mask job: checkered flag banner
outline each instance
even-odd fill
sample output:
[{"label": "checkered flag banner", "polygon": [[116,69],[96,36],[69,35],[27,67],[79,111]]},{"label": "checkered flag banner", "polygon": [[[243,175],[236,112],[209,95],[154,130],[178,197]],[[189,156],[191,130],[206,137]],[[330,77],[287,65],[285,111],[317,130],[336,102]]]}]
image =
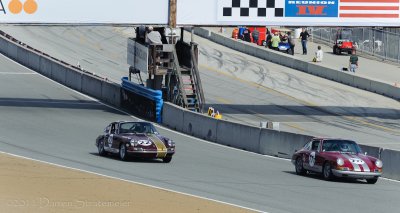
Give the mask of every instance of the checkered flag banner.
[{"label": "checkered flag banner", "polygon": [[218,0],[218,19],[221,21],[231,21],[249,19],[260,19],[270,17],[284,17],[285,0]]}]

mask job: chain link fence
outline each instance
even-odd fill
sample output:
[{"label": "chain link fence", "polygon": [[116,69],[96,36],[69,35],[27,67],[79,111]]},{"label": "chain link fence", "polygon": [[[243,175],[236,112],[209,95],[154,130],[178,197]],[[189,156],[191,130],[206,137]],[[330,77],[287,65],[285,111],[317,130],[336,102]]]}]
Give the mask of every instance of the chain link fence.
[{"label": "chain link fence", "polygon": [[[358,52],[360,52],[374,56],[379,58],[396,62],[400,64],[400,34],[395,32],[390,32],[386,30],[382,29],[370,28],[352,28],[352,39],[355,43]],[[312,31],[313,39],[320,40],[327,42],[333,45],[335,38],[336,38],[337,28],[313,28]]]}]

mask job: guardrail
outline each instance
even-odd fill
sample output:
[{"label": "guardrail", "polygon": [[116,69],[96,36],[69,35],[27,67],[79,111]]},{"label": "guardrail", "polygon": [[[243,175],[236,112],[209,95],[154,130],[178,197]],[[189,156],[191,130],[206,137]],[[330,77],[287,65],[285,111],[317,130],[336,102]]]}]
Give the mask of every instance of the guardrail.
[{"label": "guardrail", "polygon": [[[294,152],[304,146],[304,144],[311,140],[314,136],[291,133],[274,130],[255,127],[233,122],[215,119],[208,116],[193,112],[169,103],[165,103],[163,108],[162,119],[165,126],[190,135],[216,143],[265,155],[269,155],[283,158],[290,159]],[[400,152],[398,151],[383,149],[379,147],[360,145],[362,150],[372,156],[382,159],[384,166],[384,172],[383,176],[392,179],[400,180],[400,168],[397,163],[400,162]]]},{"label": "guardrail", "polygon": [[329,68],[313,63],[306,62],[299,59],[277,51],[273,51],[263,48],[257,46],[253,46],[245,42],[240,42],[217,33],[212,32],[206,29],[200,28],[195,28],[195,34],[227,47],[231,48],[240,52],[247,54],[278,64],[304,72],[350,86],[386,96],[400,101],[400,87],[396,87],[389,83],[363,77]]}]

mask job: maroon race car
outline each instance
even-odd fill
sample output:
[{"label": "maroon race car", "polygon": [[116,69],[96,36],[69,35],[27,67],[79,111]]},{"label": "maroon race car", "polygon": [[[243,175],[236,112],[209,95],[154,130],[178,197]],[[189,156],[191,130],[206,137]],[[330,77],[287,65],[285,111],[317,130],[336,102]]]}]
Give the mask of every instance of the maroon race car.
[{"label": "maroon race car", "polygon": [[166,163],[170,162],[175,152],[175,143],[171,140],[160,135],[152,124],[147,122],[136,122],[118,121],[110,124],[104,129],[104,133],[97,137],[95,144],[97,146],[99,155],[104,156],[110,153],[118,154],[121,160],[126,160],[130,156],[137,158],[156,159],[162,159]]},{"label": "maroon race car", "polygon": [[381,160],[362,153],[361,149],[356,142],[350,140],[336,139],[329,139],[315,138],[304,146],[302,149],[294,153],[292,157],[292,162],[295,166],[296,174],[300,175],[304,175],[308,172],[322,173],[324,179],[329,180],[333,179],[335,177],[341,177],[357,179],[366,179],[367,182],[374,185],[382,174],[382,168],[383,164]]}]

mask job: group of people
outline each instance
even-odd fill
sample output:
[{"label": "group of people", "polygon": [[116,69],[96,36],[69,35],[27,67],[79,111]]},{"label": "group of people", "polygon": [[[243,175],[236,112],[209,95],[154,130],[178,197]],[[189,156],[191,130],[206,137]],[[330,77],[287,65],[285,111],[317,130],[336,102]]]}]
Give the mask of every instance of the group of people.
[{"label": "group of people", "polygon": [[[273,34],[266,28],[266,47],[275,50],[279,50],[279,44],[282,42],[287,42],[289,47],[287,52],[294,56],[295,39],[291,32],[288,32],[284,34],[277,32]],[[252,32],[248,29],[244,30],[240,38],[245,41],[250,42],[258,43],[260,36],[260,32],[255,28]],[[301,42],[302,48],[302,55],[308,55],[307,42],[311,35],[305,27],[300,34],[299,38]],[[355,72],[358,67],[358,58],[353,50],[349,60],[349,72]],[[313,59],[311,60],[314,62],[322,62],[323,60],[324,53],[321,47],[322,46],[318,46]]]}]

